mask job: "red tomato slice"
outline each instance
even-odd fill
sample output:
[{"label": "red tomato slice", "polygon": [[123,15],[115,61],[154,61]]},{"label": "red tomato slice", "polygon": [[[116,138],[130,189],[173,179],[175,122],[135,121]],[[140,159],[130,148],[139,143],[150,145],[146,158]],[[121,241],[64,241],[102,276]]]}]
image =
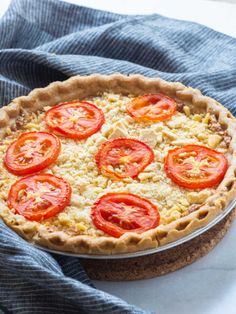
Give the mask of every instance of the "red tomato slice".
[{"label": "red tomato slice", "polygon": [[114,237],[119,237],[127,232],[143,233],[143,232],[156,227],[159,225],[160,217],[157,207],[148,200],[140,197],[136,195],[128,193],[108,193],[100,198],[97,202],[93,205],[91,214],[93,223],[97,228],[110,235]]},{"label": "red tomato slice", "polygon": [[169,119],[176,111],[176,105],[175,101],[167,96],[162,94],[158,93],[156,94],[149,94],[137,97],[127,104],[126,111],[127,109],[128,114],[138,121],[149,121],[154,122],[163,121]]},{"label": "red tomato slice", "polygon": [[19,214],[24,216],[27,219],[33,221],[41,221],[56,215],[64,209],[70,203],[71,193],[71,188],[69,184],[62,178],[49,174],[38,174],[34,175],[28,176],[17,181],[12,185],[8,195],[8,206],[13,209]]},{"label": "red tomato slice", "polygon": [[12,143],[8,148],[5,157],[4,162],[6,167],[8,171],[16,175],[24,175],[33,173],[41,170],[47,167],[51,164],[56,161],[61,149],[61,144],[59,139],[55,135],[45,132],[28,132],[20,135],[17,140]]},{"label": "red tomato slice", "polygon": [[93,104],[86,102],[81,102],[77,100],[75,101],[62,103],[52,108],[47,111],[45,117],[45,121],[49,129],[55,133],[62,136],[80,140],[84,139],[99,131],[105,120],[102,110]]},{"label": "red tomato slice", "polygon": [[96,162],[98,167],[103,175],[120,180],[129,177],[133,178],[137,177],[139,173],[145,169],[154,159],[154,154],[151,148],[147,145],[139,140],[127,138],[117,138],[105,142],[101,145],[95,157]]},{"label": "red tomato slice", "polygon": [[180,186],[190,189],[202,189],[216,186],[223,179],[228,167],[228,162],[226,158],[223,154],[218,152],[214,150],[203,146],[197,145],[187,145],[181,148],[176,148],[169,151],[165,159],[164,169],[165,169],[167,176],[169,176],[171,180]]}]

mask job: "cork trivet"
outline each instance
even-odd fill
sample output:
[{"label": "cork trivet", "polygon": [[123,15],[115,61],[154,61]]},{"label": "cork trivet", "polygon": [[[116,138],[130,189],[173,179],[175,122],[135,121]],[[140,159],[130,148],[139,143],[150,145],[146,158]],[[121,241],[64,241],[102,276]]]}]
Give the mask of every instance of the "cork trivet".
[{"label": "cork trivet", "polygon": [[236,213],[236,209],[234,209],[219,223],[201,235],[189,241],[171,249],[150,255],[126,259],[109,260],[109,259],[102,260],[82,259],[80,260],[90,278],[95,280],[116,281],[126,281],[151,278],[157,276],[163,275],[181,268],[194,262],[201,257],[205,255],[216,246],[219,241],[223,238],[230,226]]}]

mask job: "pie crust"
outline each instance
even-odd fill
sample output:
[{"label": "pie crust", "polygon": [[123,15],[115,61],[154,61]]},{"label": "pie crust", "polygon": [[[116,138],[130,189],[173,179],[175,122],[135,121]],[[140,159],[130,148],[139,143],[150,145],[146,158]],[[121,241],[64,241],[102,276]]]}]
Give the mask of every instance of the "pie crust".
[{"label": "pie crust", "polygon": [[206,225],[223,210],[236,195],[236,120],[228,110],[212,98],[203,96],[199,90],[187,87],[178,82],[167,82],[159,78],[149,78],[139,75],[124,76],[120,74],[106,75],[95,74],[88,76],[75,76],[63,82],[54,82],[44,88],[35,89],[27,96],[22,96],[15,99],[8,105],[0,109],[0,136],[3,140],[9,132],[9,127],[13,130],[17,128],[17,117],[41,110],[46,106],[53,106],[61,102],[70,101],[98,95],[102,92],[111,92],[124,95],[140,95],[160,92],[172,98],[177,102],[190,107],[195,112],[208,112],[213,115],[230,138],[228,150],[230,154],[230,165],[222,181],[217,188],[214,194],[207,198],[202,206],[189,214],[165,225],[161,225],[141,234],[127,233],[118,238],[107,236],[92,237],[87,235],[71,235],[63,231],[50,231],[43,225],[27,221],[23,216],[19,220],[9,209],[4,201],[0,200],[1,206],[0,213],[5,223],[29,242],[54,250],[85,254],[103,254],[107,255],[131,252],[154,248],[181,238],[189,234],[195,230]]}]

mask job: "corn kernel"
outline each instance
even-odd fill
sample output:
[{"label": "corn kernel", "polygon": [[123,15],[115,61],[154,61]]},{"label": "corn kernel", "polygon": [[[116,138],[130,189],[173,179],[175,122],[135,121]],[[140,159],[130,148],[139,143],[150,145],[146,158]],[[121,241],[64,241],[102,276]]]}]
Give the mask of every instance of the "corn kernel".
[{"label": "corn kernel", "polygon": [[202,122],[206,124],[208,124],[210,120],[210,115],[208,112],[205,117],[204,117]]},{"label": "corn kernel", "polygon": [[190,109],[189,106],[185,106],[184,105],[183,110],[187,117],[188,116],[189,118],[191,111],[190,113]]},{"label": "corn kernel", "polygon": [[193,115],[193,120],[196,121],[201,122],[202,120],[202,116],[198,114],[194,114],[196,115]]},{"label": "corn kernel", "polygon": [[76,226],[77,229],[83,232],[87,230],[87,227],[82,223],[84,222],[79,222],[81,223],[77,223]]},{"label": "corn kernel", "polygon": [[7,127],[6,131],[7,135],[11,135],[12,134],[12,130],[9,128],[11,127]]}]

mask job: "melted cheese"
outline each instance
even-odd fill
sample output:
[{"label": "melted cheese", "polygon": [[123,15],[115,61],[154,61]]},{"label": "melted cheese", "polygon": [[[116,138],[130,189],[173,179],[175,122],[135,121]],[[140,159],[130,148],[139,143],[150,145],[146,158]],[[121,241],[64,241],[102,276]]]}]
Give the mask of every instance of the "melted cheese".
[{"label": "melted cheese", "polygon": [[[65,178],[70,184],[73,192],[70,204],[62,213],[41,223],[51,228],[60,229],[66,229],[68,233],[85,234],[96,236],[104,233],[94,227],[91,221],[90,212],[91,207],[98,198],[109,192],[130,192],[148,199],[158,207],[161,215],[161,223],[166,224],[185,215],[191,203],[202,203],[215,189],[205,189],[203,194],[198,196],[198,191],[191,192],[176,185],[167,177],[163,169],[163,161],[169,149],[189,144],[198,144],[212,147],[221,152],[226,152],[226,148],[221,143],[220,136],[212,132],[209,127],[209,115],[191,114],[188,107],[184,106],[184,113],[178,112],[167,121],[154,123],[137,123],[126,112],[126,104],[130,101],[130,97],[104,93],[102,96],[86,99],[102,109],[105,115],[106,122],[102,127],[100,131],[85,140],[77,141],[61,137],[62,149],[56,163],[44,171]],[[113,181],[99,173],[94,158],[100,144],[110,138],[125,135],[129,137],[133,137],[145,142],[152,147],[156,159],[134,180],[128,178],[123,181]],[[9,132],[9,136],[0,142],[0,156],[2,161],[8,145],[18,137],[20,133],[28,131],[48,131],[44,121],[44,111],[36,114],[32,114],[22,128],[14,133]],[[6,201],[10,187],[18,178],[6,170],[2,164],[0,168],[1,187],[0,198]],[[51,107],[44,107],[45,111]]]}]

